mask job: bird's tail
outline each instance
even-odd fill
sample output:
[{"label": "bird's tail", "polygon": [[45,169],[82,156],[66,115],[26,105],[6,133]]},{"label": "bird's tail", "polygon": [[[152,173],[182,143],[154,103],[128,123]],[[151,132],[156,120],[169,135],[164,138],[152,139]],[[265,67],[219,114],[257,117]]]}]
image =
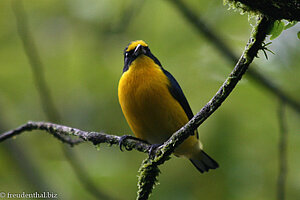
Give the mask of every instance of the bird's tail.
[{"label": "bird's tail", "polygon": [[218,163],[214,160],[202,150],[200,152],[193,156],[190,160],[195,167],[202,173],[210,171],[208,170],[210,169],[215,169],[219,167]]}]

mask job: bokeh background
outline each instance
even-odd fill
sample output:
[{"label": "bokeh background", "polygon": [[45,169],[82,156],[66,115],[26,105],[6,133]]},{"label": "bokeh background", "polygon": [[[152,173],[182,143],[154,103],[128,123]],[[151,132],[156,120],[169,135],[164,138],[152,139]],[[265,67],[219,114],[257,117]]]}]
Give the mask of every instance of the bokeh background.
[{"label": "bokeh background", "polygon": [[[58,108],[61,115],[63,124],[89,131],[103,131],[107,133],[121,135],[131,133],[119,106],[117,96],[118,81],[121,75],[123,66],[123,50],[130,41],[140,39],[145,40],[166,69],[171,72],[181,85],[194,112],[198,112],[215,93],[233,67],[215,47],[193,28],[181,14],[171,1],[107,0],[25,0],[23,4],[28,17],[28,22],[31,34],[34,39],[44,67],[44,74],[55,104]],[[276,199],[276,183],[278,176],[278,151],[279,133],[278,114],[279,99],[255,82],[245,77],[226,101],[199,129],[206,152],[219,162],[221,168],[202,175],[186,160],[175,157],[161,166],[160,183],[153,192],[151,199],[198,199],[257,200]],[[15,193],[21,192],[50,191],[58,194],[59,199],[96,199],[82,185],[64,154],[59,141],[47,133],[35,131],[23,134],[0,144],[0,191]],[[47,121],[36,87],[30,65],[17,32],[16,21],[10,0],[1,0],[0,5],[0,112],[1,132],[14,128],[30,120]],[[72,148],[80,164],[85,170],[85,175],[102,191],[114,199],[136,199],[138,169],[142,161],[147,155],[135,151],[122,152],[116,147],[109,147],[104,144],[97,148],[89,143]],[[282,33],[269,47],[276,55],[268,54],[268,61],[261,52],[255,61],[257,70],[266,76],[295,99],[300,100],[300,40],[296,37],[300,28],[299,24]],[[241,54],[250,34],[251,28],[247,16],[227,9],[221,1],[187,0],[185,2],[230,46],[237,55]],[[288,133],[288,173],[286,187],[287,199],[300,199],[300,131],[299,114],[289,107],[285,108]],[[29,159],[23,161],[24,155]]]}]

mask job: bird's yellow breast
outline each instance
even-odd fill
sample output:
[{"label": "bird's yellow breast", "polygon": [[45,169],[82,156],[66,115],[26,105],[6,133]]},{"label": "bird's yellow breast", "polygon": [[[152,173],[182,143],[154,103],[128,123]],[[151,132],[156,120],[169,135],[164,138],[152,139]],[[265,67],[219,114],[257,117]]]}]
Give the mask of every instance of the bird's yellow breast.
[{"label": "bird's yellow breast", "polygon": [[[133,61],[127,71],[123,73],[119,83],[118,93],[119,101],[126,119],[136,137],[143,139],[153,144],[159,144],[165,141],[176,131],[188,122],[188,117],[179,103],[171,94],[168,88],[170,86],[170,82],[160,67],[155,64],[153,60],[146,56],[142,55]],[[198,145],[197,138],[193,136],[188,139],[184,144],[193,146]]]}]

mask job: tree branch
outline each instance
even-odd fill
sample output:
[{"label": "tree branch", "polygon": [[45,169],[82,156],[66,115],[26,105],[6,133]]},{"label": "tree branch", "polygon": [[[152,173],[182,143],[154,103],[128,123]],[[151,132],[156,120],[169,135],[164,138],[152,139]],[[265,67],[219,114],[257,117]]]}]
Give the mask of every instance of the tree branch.
[{"label": "tree branch", "polygon": [[[145,153],[149,153],[150,146],[149,144],[139,140],[129,139],[124,140],[119,136],[104,134],[105,133],[83,131],[78,129],[56,124],[45,122],[27,122],[27,123],[17,128],[4,133],[0,135],[0,143],[10,138],[15,137],[20,134],[24,132],[36,130],[40,130],[48,132],[54,136],[58,135],[61,137],[55,137],[64,143],[68,144],[72,146],[80,143],[73,140],[66,140],[64,135],[70,136],[70,135],[79,137],[83,141],[87,141],[91,142],[95,145],[98,145],[102,143],[106,143],[110,145],[118,145],[122,140],[122,144],[126,150],[130,150],[135,149],[138,151]],[[78,178],[86,184],[91,182],[90,180],[86,180],[86,174],[82,174],[84,171],[80,167],[78,160],[74,160],[74,157],[72,157],[72,165],[71,165],[74,169],[74,171],[78,174]],[[110,199],[112,198],[104,193],[100,192],[98,188],[96,188],[93,184],[89,184],[88,190],[93,194],[101,199]],[[70,154],[66,154],[67,157]]]},{"label": "tree branch", "polygon": [[[20,126],[17,128],[4,133],[0,135],[0,142],[16,136],[24,132],[36,130],[40,130],[45,131],[53,135],[57,134],[59,135],[76,136],[80,138],[84,141],[88,141],[93,143],[95,146],[102,143],[106,143],[110,145],[119,145],[121,140],[123,146],[128,150],[136,149],[136,150],[141,152],[148,153],[149,151],[150,145],[145,142],[132,139],[127,139],[122,141],[122,137],[114,135],[109,135],[104,133],[96,132],[89,132],[74,128],[47,122],[34,122],[30,121],[25,124]],[[75,143],[71,140],[65,140],[59,139],[64,143],[68,144],[72,146],[80,143]],[[62,138],[64,137],[59,137]]]},{"label": "tree branch", "polygon": [[235,87],[236,85],[248,68],[248,67],[253,60],[255,56],[257,56],[258,51],[262,48],[262,44],[265,39],[268,30],[273,21],[268,19],[261,15],[259,20],[258,18],[257,26],[253,29],[252,34],[246,47],[243,53],[235,67],[213,98],[184,126],[176,132],[162,145],[158,148],[155,156],[153,159],[149,158],[144,162],[140,169],[139,183],[138,184],[139,189],[137,199],[140,200],[148,199],[149,195],[150,195],[157,179],[152,176],[158,176],[157,170],[159,172],[158,166],[162,164],[169,159],[175,148],[188,138],[192,132],[200,126],[212,113],[218,109]]},{"label": "tree branch", "polygon": [[[178,10],[194,28],[216,47],[216,50],[220,52],[230,63],[236,63],[238,60],[238,56],[236,56],[227,44],[218,36],[223,34],[216,35],[214,30],[205,23],[198,15],[181,0],[170,0]],[[295,110],[300,115],[300,103],[292,98],[270,80],[266,77],[253,68],[257,68],[253,65],[255,64],[251,64],[253,67],[249,69],[246,75],[250,78],[255,81],[266,89],[274,95],[278,97]]]},{"label": "tree branch", "polygon": [[242,11],[260,13],[278,20],[285,19],[292,21],[300,21],[300,2],[297,0],[271,0],[273,1],[267,0],[224,0],[225,3],[230,3],[237,8],[244,10]]}]

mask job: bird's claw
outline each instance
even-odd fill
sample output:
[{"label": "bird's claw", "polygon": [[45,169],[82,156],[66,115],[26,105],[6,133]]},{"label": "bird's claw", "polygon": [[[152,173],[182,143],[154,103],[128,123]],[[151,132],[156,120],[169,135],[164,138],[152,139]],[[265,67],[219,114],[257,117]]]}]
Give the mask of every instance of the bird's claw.
[{"label": "bird's claw", "polygon": [[133,136],[129,135],[125,135],[121,136],[121,137],[119,141],[119,147],[121,151],[123,151],[122,147],[125,146],[125,149],[129,151],[131,150],[131,149],[124,145],[123,144],[123,143],[125,140],[135,138]]},{"label": "bird's claw", "polygon": [[160,146],[162,145],[160,144],[152,144],[149,149],[149,154],[148,152],[149,158],[153,158],[155,154],[156,149]]},{"label": "bird's claw", "polygon": [[127,151],[131,151],[133,149],[129,147],[124,145],[125,144],[123,144],[125,140],[130,139],[143,142],[147,143],[149,143],[143,140],[130,135],[125,135],[121,136],[121,137],[119,141],[119,147],[121,151],[123,151],[122,146],[125,146],[125,148]]}]

